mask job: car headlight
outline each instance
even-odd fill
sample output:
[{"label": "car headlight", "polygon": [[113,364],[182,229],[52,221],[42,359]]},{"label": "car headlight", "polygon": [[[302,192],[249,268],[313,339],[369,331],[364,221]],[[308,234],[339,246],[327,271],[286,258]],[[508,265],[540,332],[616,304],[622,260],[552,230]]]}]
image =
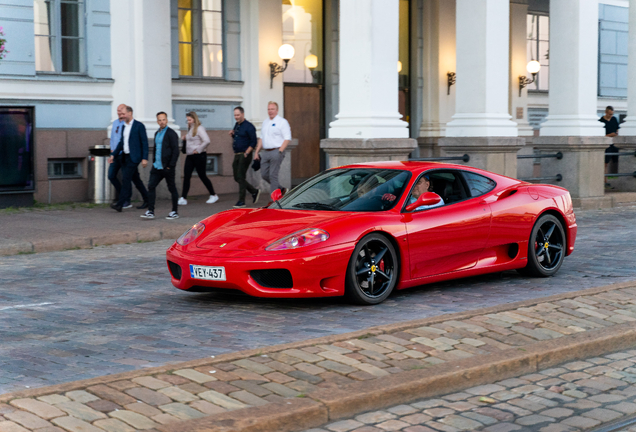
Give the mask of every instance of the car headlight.
[{"label": "car headlight", "polygon": [[193,227],[189,229],[182,235],[178,238],[176,242],[180,245],[185,246],[191,243],[204,231],[205,227],[204,223],[198,222]]},{"label": "car headlight", "polygon": [[311,245],[323,242],[329,239],[329,234],[325,230],[314,228],[297,231],[276,241],[267,247],[265,250],[274,251],[294,249]]}]

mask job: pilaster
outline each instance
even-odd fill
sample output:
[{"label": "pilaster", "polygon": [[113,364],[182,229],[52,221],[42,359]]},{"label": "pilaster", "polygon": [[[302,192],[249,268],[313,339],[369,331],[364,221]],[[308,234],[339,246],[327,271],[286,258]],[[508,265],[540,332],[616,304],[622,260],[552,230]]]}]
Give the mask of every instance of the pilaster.
[{"label": "pilaster", "polygon": [[604,135],[603,125],[598,122],[597,109],[598,29],[598,0],[550,0],[550,71],[549,114],[541,128],[540,135],[548,137],[565,136],[591,137]]}]

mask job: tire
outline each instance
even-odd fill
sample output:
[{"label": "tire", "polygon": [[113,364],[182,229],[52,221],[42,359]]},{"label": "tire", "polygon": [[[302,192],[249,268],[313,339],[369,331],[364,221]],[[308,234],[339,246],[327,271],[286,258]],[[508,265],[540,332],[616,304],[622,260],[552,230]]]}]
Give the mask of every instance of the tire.
[{"label": "tire", "polygon": [[[378,234],[369,234],[359,241],[349,261],[346,278],[345,294],[352,303],[363,305],[372,305],[381,303],[390,295],[397,283],[399,272],[399,261],[395,249],[390,241],[385,236]],[[375,258],[380,255],[379,261]]]},{"label": "tire", "polygon": [[518,270],[519,274],[535,277],[549,277],[554,275],[558,271],[562,264],[565,256],[566,248],[566,238],[562,223],[554,216],[549,214],[545,214],[538,219],[533,228],[528,243],[528,255],[526,267]]}]

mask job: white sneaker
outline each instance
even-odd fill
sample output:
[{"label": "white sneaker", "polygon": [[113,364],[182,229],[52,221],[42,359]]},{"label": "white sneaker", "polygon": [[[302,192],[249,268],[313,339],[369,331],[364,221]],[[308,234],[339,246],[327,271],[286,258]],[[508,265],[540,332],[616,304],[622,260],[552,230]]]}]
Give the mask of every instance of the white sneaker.
[{"label": "white sneaker", "polygon": [[172,219],[178,219],[179,217],[178,213],[174,211],[171,211],[167,217],[165,218],[169,220]]},{"label": "white sneaker", "polygon": [[183,206],[187,205],[187,200],[185,198],[181,197],[180,197],[178,201],[178,205],[182,205]]},{"label": "white sneaker", "polygon": [[154,219],[155,217],[154,213],[151,211],[149,210],[144,214],[139,217],[150,219]]},{"label": "white sneaker", "polygon": [[219,199],[218,195],[210,195],[210,197],[206,202],[207,204],[211,204],[217,202]]}]

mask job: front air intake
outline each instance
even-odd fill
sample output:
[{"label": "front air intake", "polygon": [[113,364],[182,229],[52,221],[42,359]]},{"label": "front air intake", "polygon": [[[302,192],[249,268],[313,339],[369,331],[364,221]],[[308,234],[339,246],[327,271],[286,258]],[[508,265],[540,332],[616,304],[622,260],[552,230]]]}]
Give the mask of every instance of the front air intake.
[{"label": "front air intake", "polygon": [[267,288],[288,289],[293,288],[293,280],[290,271],[286,269],[267,269],[265,270],[254,270],[250,272],[251,277],[261,286]]},{"label": "front air intake", "polygon": [[180,280],[182,276],[182,271],[181,267],[177,264],[171,261],[168,261],[168,265],[170,272],[175,279]]}]

